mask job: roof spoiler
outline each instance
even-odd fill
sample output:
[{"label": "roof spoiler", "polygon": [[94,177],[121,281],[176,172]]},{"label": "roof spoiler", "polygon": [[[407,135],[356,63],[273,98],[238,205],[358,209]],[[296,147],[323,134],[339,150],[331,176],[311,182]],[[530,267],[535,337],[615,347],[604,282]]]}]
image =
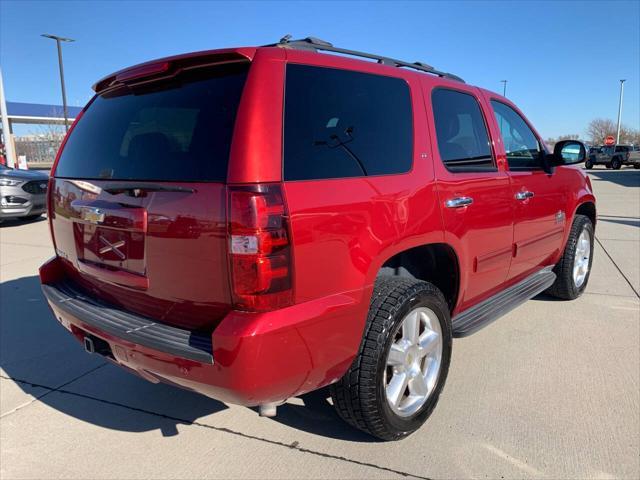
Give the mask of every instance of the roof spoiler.
[{"label": "roof spoiler", "polygon": [[144,83],[172,77],[183,71],[198,68],[219,64],[251,61],[256,49],[246,48],[248,49],[220,50],[198,52],[191,54],[165,58],[144,63],[121,70],[103,78],[93,85],[92,89],[97,93],[122,85],[130,85]]}]

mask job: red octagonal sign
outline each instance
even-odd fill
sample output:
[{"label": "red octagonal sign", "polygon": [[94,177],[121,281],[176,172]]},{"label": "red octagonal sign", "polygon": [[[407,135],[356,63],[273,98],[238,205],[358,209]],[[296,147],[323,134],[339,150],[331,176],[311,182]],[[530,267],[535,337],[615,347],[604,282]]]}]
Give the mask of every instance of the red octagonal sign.
[{"label": "red octagonal sign", "polygon": [[605,140],[605,145],[612,145],[616,142],[615,141],[614,137],[610,135],[611,136],[607,136]]}]

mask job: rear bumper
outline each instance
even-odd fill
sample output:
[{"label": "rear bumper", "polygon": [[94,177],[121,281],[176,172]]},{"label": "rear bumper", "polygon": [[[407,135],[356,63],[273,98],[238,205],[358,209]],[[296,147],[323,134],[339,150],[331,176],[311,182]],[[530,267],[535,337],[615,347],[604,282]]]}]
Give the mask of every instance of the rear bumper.
[{"label": "rear bumper", "polygon": [[51,285],[42,285],[43,294],[53,309],[58,312],[59,318],[77,318],[86,326],[119,339],[124,342],[142,346],[168,354],[206,364],[213,364],[211,336],[155,322],[151,319],[120,310],[109,305],[87,297],[70,282],[64,280]]},{"label": "rear bumper", "polygon": [[226,402],[250,406],[279,401],[322,387],[339,379],[350,365],[358,349],[366,316],[368,301],[365,291],[350,292],[320,299],[267,313],[229,312],[211,333],[192,332],[162,324],[151,319],[132,314],[83,295],[64,276],[59,259],[54,258],[40,268],[43,292],[57,320],[81,342],[88,335],[100,338],[110,345],[109,359],[151,381],[173,384]]}]

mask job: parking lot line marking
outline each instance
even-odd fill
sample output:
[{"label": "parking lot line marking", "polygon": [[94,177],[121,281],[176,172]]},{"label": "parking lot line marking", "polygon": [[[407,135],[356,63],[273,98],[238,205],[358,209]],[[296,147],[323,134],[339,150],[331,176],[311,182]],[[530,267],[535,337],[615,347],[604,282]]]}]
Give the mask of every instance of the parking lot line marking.
[{"label": "parking lot line marking", "polygon": [[[62,389],[62,387],[54,388],[24,380],[0,375],[0,378],[11,380],[15,382],[35,387],[51,390],[38,398],[53,392],[70,395],[77,397],[150,415],[156,416],[181,423],[185,425],[191,425],[205,428],[241,437],[247,439],[254,440],[281,447],[329,459],[337,460],[383,471],[410,478],[416,478],[422,480],[432,480],[431,478],[386,467],[371,463],[306,448],[300,446],[298,442],[287,443],[241,432],[225,427],[219,427],[168,415],[104,399]],[[106,363],[94,369],[94,370],[108,364]],[[83,376],[91,372],[87,372]]]},{"label": "parking lot line marking", "polygon": [[621,298],[625,298],[637,300],[635,295],[633,295],[615,294],[598,292],[592,292],[586,291],[585,290],[584,295],[594,295],[610,297]]},{"label": "parking lot line marking", "polygon": [[484,444],[483,447],[493,453],[500,458],[512,464],[521,470],[528,473],[530,475],[534,475],[539,477],[544,476],[542,472],[535,468],[516,458],[512,456],[495,446],[488,444]]},{"label": "parking lot line marking", "polygon": [[[42,386],[35,384],[30,384],[35,386],[39,386],[41,388],[50,390],[17,407],[0,415],[0,419],[8,416],[23,408],[28,406],[37,401],[41,399],[45,396],[53,392],[61,391],[61,388],[68,385],[101,368],[107,365],[106,362],[99,365],[79,375],[55,388],[50,387],[46,386]],[[30,382],[21,381],[4,375],[0,375],[0,378],[11,380],[15,382],[24,383],[29,384]]]},{"label": "parking lot line marking", "polygon": [[599,239],[595,236],[594,237],[596,241],[600,246],[619,272],[636,295],[640,300],[640,295],[631,282],[626,276],[620,268]]}]

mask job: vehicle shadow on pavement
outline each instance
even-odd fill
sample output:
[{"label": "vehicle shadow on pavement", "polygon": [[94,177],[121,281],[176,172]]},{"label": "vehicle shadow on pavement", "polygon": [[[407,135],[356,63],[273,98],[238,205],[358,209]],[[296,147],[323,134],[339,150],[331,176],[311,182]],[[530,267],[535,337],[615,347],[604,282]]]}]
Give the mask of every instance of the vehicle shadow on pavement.
[{"label": "vehicle shadow on pavement", "polygon": [[610,170],[588,170],[588,173],[591,178],[596,181],[604,181],[609,182],[626,187],[640,187],[640,170],[626,168],[623,170],[616,171]]},{"label": "vehicle shadow on pavement", "polygon": [[4,219],[0,221],[0,228],[17,227],[21,227],[19,226],[26,225],[36,223],[47,220],[43,214],[39,216],[34,218],[12,218]]},{"label": "vehicle shadow on pavement", "polygon": [[598,221],[602,221],[610,223],[614,223],[629,226],[636,227],[640,227],[640,219],[632,217],[617,216],[605,215],[598,216]]},{"label": "vehicle shadow on pavement", "polygon": [[290,427],[325,437],[355,442],[377,442],[378,440],[348,425],[339,417],[334,408],[329,402],[330,395],[328,387],[305,394],[299,397],[305,405],[299,405],[288,403],[278,407],[278,413],[272,420]]},{"label": "vehicle shadow on pavement", "polygon": [[544,292],[541,293],[535,296],[530,299],[532,301],[555,302],[566,302],[566,300],[561,299]]},{"label": "vehicle shadow on pavement", "polygon": [[[79,343],[54,319],[41,292],[38,276],[30,276],[0,283],[0,365],[2,377],[13,380],[24,392],[35,397],[41,402],[67,415],[105,428],[131,432],[141,432],[159,429],[164,436],[176,435],[178,424],[190,424],[198,419],[227,408],[223,403],[194,393],[161,384],[153,384],[109,364],[102,357],[87,354]],[[113,408],[96,408],[95,401],[114,406],[133,410],[142,414],[114,414]]]},{"label": "vehicle shadow on pavement", "polygon": [[[202,418],[228,409],[226,405],[208,397],[164,384],[154,384],[112,365],[100,356],[87,354],[78,341],[55,320],[42,294],[38,276],[29,276],[0,283],[0,365],[2,378],[11,380],[30,396],[64,414],[104,428],[128,432],[140,432],[160,430],[163,436],[178,435],[178,425],[190,425]],[[304,406],[288,403],[278,407],[278,414],[273,420],[290,427],[326,437],[361,442],[371,442],[372,438],[348,426],[338,417],[329,401],[328,389],[323,389],[301,396]],[[115,408],[99,408],[95,402]],[[215,426],[215,419],[208,419],[206,423]]]}]

